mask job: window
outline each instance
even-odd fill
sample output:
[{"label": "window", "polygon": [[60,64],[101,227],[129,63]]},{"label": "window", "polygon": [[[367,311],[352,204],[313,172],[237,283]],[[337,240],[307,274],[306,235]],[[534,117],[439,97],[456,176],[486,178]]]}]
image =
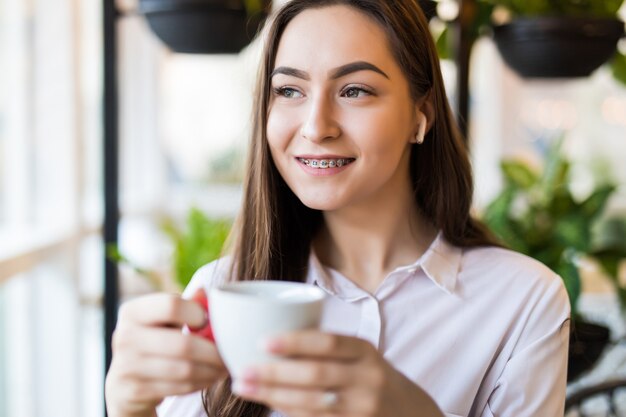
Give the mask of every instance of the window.
[{"label": "window", "polygon": [[102,414],[102,316],[99,305],[102,249],[97,232],[100,221],[100,176],[99,171],[101,78],[97,69],[101,66],[100,2],[96,0],[61,0],[56,2],[0,0],[0,189],[0,417],[16,416],[33,417],[47,415],[80,416],[98,416]]}]

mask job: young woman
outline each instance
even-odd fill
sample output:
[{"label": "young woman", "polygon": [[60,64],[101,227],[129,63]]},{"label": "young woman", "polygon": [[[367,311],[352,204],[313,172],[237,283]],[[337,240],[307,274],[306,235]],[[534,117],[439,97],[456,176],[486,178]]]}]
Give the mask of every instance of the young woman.
[{"label": "young woman", "polygon": [[308,282],[324,289],[329,295],[321,330],[287,334],[269,342],[267,348],[285,360],[228,376],[214,345],[199,337],[180,333],[180,326],[202,326],[203,312],[194,303],[171,295],[151,295],[123,305],[114,339],[114,358],[105,386],[110,417],[156,416],[168,417],[197,416],[378,416],[554,417],[563,415],[570,306],[560,278],[544,266],[528,258],[497,247],[477,221],[470,217],[472,185],[468,156],[449,109],[435,49],[424,16],[415,0],[292,0],[272,20],[259,79],[256,112],[244,198],[231,255],[198,271],[185,294],[229,280],[270,279]]}]

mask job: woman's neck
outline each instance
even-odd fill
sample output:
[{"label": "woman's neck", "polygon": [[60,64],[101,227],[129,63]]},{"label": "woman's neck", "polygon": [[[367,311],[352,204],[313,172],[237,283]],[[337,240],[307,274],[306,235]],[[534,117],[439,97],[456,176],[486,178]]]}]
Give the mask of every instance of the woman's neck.
[{"label": "woman's neck", "polygon": [[374,293],[385,277],[397,267],[413,263],[426,251],[436,236],[437,230],[423,218],[410,192],[396,193],[391,192],[389,196],[378,196],[365,203],[335,211],[324,213],[324,227],[314,241],[314,249],[321,263],[338,271],[369,292]]}]

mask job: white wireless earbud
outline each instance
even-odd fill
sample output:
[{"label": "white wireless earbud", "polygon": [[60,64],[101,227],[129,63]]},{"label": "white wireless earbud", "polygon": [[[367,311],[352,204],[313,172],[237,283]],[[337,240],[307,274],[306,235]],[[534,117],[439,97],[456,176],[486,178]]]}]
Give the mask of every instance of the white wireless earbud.
[{"label": "white wireless earbud", "polygon": [[417,134],[415,136],[415,143],[420,144],[420,145],[424,142],[426,131],[427,123],[427,119],[423,112],[419,112],[419,114],[418,118],[420,119],[418,122],[419,130]]}]

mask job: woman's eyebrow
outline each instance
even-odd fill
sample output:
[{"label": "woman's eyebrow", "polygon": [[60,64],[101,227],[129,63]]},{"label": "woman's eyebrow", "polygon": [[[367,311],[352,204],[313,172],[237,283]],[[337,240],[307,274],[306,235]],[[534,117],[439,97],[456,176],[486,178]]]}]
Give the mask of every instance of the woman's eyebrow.
[{"label": "woman's eyebrow", "polygon": [[351,73],[366,70],[373,71],[382,75],[386,78],[390,79],[388,75],[383,71],[375,65],[365,61],[356,61],[339,67],[331,71],[331,78],[336,79],[340,78]]},{"label": "woman's eyebrow", "polygon": [[282,66],[273,70],[270,76],[270,80],[273,77],[278,74],[283,74],[289,76],[291,76],[305,80],[310,80],[309,74],[304,71],[296,69],[291,67]]},{"label": "woman's eyebrow", "polygon": [[[376,66],[366,61],[357,61],[343,65],[330,71],[330,75],[331,79],[337,79],[352,73],[366,70],[373,71],[382,75],[386,78],[390,79],[386,73]],[[295,68],[284,66],[276,68],[272,71],[270,78],[278,74],[281,74],[298,78],[309,81],[311,76],[306,72]]]}]

